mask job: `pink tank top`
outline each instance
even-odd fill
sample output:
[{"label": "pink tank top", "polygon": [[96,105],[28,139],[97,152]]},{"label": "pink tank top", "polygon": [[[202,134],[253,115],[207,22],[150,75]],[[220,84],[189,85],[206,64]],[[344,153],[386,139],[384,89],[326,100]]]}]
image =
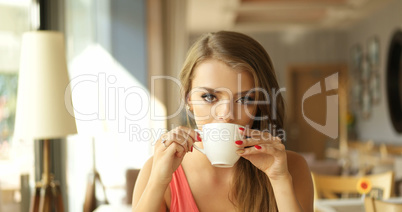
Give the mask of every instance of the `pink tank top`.
[{"label": "pink tank top", "polygon": [[172,179],[170,183],[171,196],[171,200],[170,211],[173,212],[199,212],[199,211],[196,204],[191,192],[190,188],[183,169],[181,164],[173,174]]}]

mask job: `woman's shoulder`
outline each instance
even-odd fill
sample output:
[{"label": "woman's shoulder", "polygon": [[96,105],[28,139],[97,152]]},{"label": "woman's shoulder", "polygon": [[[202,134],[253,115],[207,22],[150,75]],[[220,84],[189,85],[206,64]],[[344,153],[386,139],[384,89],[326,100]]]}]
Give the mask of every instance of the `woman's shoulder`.
[{"label": "woman's shoulder", "polygon": [[296,173],[304,172],[310,174],[310,171],[307,163],[304,157],[301,155],[293,151],[287,150],[287,158],[288,168],[292,175]]},{"label": "woman's shoulder", "polygon": [[294,188],[294,191],[299,202],[303,204],[306,211],[313,211],[314,188],[310,170],[305,158],[301,155],[295,152],[291,151],[287,151],[288,167],[289,172],[291,175]]},{"label": "woman's shoulder", "polygon": [[303,160],[305,161],[304,157],[298,153],[290,150],[286,150],[287,156],[288,154],[288,159],[295,160]]}]

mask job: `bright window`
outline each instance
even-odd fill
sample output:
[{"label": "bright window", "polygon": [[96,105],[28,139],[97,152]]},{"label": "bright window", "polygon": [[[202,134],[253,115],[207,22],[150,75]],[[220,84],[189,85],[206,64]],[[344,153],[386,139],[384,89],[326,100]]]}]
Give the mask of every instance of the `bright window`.
[{"label": "bright window", "polygon": [[30,29],[31,23],[29,9],[31,0],[0,0],[0,211],[19,211],[21,198],[20,189],[20,174],[28,174],[33,179],[34,162],[33,157],[33,142],[25,141],[13,140],[14,121],[15,119],[19,63],[22,34]]}]

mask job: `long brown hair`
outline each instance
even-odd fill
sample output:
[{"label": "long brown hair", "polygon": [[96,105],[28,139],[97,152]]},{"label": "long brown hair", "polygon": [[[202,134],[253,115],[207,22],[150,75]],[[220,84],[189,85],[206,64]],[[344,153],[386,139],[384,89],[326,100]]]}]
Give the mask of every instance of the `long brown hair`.
[{"label": "long brown hair", "polygon": [[[254,119],[252,128],[262,130],[273,129],[283,129],[284,119],[284,104],[282,96],[279,91],[279,87],[271,60],[264,48],[256,41],[250,37],[240,33],[225,31],[220,31],[213,33],[209,33],[202,36],[193,44],[189,51],[185,62],[180,74],[180,78],[182,85],[182,94],[185,99],[190,92],[192,85],[193,73],[196,66],[207,59],[216,59],[222,61],[230,67],[237,70],[244,70],[250,72],[254,79],[254,86],[264,91],[269,95],[260,95],[257,91],[256,100],[269,102],[269,105],[261,104],[257,105],[256,119]],[[246,159],[240,158],[234,168],[234,173],[232,181],[232,187],[229,196],[230,199],[239,211],[262,211],[277,212],[277,206],[271,184],[266,174],[257,168]]]}]

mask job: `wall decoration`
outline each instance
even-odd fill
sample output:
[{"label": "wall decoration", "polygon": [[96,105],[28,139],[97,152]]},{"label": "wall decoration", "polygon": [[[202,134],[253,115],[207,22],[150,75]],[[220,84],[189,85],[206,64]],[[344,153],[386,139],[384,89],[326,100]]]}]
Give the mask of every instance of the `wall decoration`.
[{"label": "wall decoration", "polygon": [[353,98],[354,110],[359,113],[360,113],[363,118],[366,119],[370,118],[372,108],[380,102],[381,94],[381,87],[379,70],[380,64],[380,46],[379,41],[377,37],[371,37],[363,48],[359,43],[352,47],[352,71],[353,69],[352,78],[353,83],[352,87],[353,92],[352,96]]},{"label": "wall decoration", "polygon": [[371,66],[375,68],[378,68],[379,64],[379,59],[380,61],[379,54],[379,47],[380,49],[378,38],[376,37],[372,37],[374,38],[369,39],[367,46],[367,53]]},{"label": "wall decoration", "polygon": [[354,110],[356,111],[360,110],[362,104],[361,99],[362,87],[360,72],[360,67],[362,63],[363,54],[362,52],[362,48],[359,44],[352,46],[351,56],[352,54],[352,70],[351,87],[352,92],[350,96],[352,96],[352,102],[354,106]]},{"label": "wall decoration", "polygon": [[361,61],[360,71],[361,73],[361,79],[365,85],[367,82],[369,82],[370,77],[372,69],[371,63],[369,61],[369,57],[365,55]]},{"label": "wall decoration", "polygon": [[358,67],[360,66],[363,54],[362,52],[362,48],[359,44],[355,45],[352,49],[352,57],[353,67],[355,70],[360,68]]},{"label": "wall decoration", "polygon": [[373,105],[377,105],[380,101],[381,94],[380,89],[380,76],[379,72],[380,56],[380,46],[379,41],[377,37],[372,37],[374,38],[369,39],[367,45],[367,55],[371,70],[369,81],[369,86],[371,95],[371,100]]},{"label": "wall decoration", "polygon": [[370,77],[369,83],[370,83],[369,88],[372,95],[371,100],[373,104],[374,105],[375,105],[379,104],[381,96],[380,85],[380,76],[378,70],[374,71],[373,71]]},{"label": "wall decoration", "polygon": [[364,88],[361,96],[362,100],[361,101],[362,105],[361,110],[361,114],[363,118],[368,119],[371,115],[372,103],[371,99],[370,90],[366,87],[368,86],[363,86],[366,88]]}]

